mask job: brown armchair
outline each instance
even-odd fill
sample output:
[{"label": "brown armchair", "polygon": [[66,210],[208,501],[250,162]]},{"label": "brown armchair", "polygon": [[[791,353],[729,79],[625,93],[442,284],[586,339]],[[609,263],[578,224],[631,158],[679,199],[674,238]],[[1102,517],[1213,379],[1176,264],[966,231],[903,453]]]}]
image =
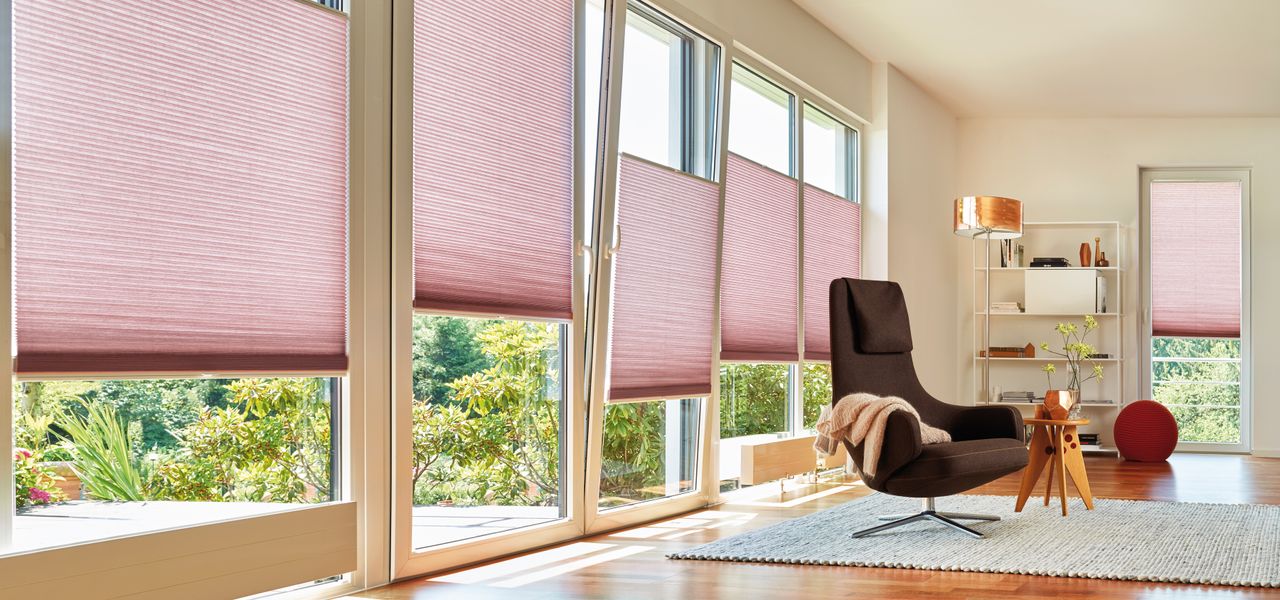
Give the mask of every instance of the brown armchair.
[{"label": "brown armchair", "polygon": [[[936,512],[934,499],[968,490],[1024,468],[1028,458],[1021,415],[1015,408],[1006,406],[958,406],[937,400],[923,388],[915,372],[911,356],[913,346],[904,296],[897,282],[846,279],[832,281],[830,293],[833,402],[857,392],[900,397],[912,405],[926,423],[945,430],[953,437],[950,443],[922,445],[918,419],[904,410],[890,413],[875,477],[864,477],[864,483],[872,489],[898,496],[923,498],[921,513],[880,517],[889,523],[854,533],[852,537],[861,537],[918,521],[939,522],[979,538],[984,535],[958,522],[962,520],[995,521],[995,516]],[[862,473],[863,448],[843,442]]]}]

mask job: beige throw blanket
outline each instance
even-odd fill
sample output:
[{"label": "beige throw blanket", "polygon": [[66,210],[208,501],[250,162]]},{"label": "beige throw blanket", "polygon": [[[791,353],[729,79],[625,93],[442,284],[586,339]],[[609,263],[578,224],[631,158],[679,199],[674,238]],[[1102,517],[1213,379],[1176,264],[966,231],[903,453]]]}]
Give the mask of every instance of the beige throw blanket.
[{"label": "beige throw blanket", "polygon": [[[816,426],[818,434],[813,448],[826,455],[832,455],[839,449],[840,441],[845,438],[853,445],[864,444],[864,458],[862,462],[862,470],[867,477],[874,477],[881,451],[888,416],[892,411],[901,410],[911,413],[919,420],[919,416],[914,407],[900,397],[883,397],[865,393],[855,393],[841,398],[832,409],[825,409]],[[947,432],[920,421],[922,444],[950,443],[951,439]]]}]

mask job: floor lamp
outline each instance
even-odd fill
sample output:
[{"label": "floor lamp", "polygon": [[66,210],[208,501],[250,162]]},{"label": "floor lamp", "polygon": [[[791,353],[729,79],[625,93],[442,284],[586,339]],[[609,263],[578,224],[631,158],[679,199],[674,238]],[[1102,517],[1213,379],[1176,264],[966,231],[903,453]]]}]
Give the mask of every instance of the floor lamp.
[{"label": "floor lamp", "polygon": [[982,353],[984,357],[982,381],[986,402],[990,402],[990,355],[991,261],[990,252],[992,239],[1001,240],[1020,238],[1022,234],[1022,202],[1015,199],[990,196],[966,196],[955,199],[953,231],[957,235],[970,238],[984,237],[986,241],[984,278],[986,289],[984,296],[985,300],[983,344]]}]

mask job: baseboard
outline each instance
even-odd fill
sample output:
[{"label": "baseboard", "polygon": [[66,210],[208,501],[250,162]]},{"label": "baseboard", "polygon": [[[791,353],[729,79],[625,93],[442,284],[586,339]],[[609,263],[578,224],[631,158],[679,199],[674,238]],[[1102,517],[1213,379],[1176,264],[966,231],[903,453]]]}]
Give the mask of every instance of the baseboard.
[{"label": "baseboard", "polygon": [[1274,458],[1280,458],[1280,449],[1258,449],[1256,448],[1252,450],[1252,455],[1257,457]]}]

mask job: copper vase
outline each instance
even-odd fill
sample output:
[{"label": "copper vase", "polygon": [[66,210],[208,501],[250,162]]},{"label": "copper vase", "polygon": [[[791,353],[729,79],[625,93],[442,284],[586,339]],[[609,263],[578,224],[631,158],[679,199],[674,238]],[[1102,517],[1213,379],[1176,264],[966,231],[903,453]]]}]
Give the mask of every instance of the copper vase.
[{"label": "copper vase", "polygon": [[1092,266],[1091,257],[1091,249],[1089,243],[1087,242],[1081,244],[1080,249],[1080,267],[1088,267]]},{"label": "copper vase", "polygon": [[1079,390],[1068,390],[1047,390],[1042,407],[1037,407],[1037,417],[1058,420],[1065,420],[1071,415],[1078,415],[1080,410],[1079,403]]}]

